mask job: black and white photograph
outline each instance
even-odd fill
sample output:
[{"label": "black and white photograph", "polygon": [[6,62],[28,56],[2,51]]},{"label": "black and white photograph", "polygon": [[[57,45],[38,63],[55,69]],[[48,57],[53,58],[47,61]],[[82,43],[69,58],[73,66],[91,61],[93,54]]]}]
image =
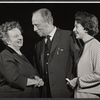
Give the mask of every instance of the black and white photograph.
[{"label": "black and white photograph", "polygon": [[99,13],[100,6],[100,2],[48,2],[44,2],[0,2],[0,98],[36,98],[62,98],[66,99],[70,98],[74,99],[75,98],[100,98],[100,11]]}]

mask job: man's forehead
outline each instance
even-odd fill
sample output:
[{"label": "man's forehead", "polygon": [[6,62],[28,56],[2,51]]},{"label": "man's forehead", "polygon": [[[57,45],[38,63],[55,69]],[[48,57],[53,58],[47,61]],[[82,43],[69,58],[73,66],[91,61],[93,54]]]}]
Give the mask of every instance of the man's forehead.
[{"label": "man's forehead", "polygon": [[37,12],[33,14],[33,19],[43,19],[40,12]]},{"label": "man's forehead", "polygon": [[33,15],[32,19],[32,23],[35,24],[41,23],[45,21],[44,20],[41,15],[36,14],[34,15]]}]

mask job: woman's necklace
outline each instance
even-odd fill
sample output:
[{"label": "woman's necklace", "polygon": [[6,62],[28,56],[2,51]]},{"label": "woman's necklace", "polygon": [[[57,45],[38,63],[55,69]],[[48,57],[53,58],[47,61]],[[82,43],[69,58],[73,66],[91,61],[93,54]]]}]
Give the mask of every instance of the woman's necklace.
[{"label": "woman's necklace", "polygon": [[89,42],[94,39],[94,37],[84,42],[85,44]]}]

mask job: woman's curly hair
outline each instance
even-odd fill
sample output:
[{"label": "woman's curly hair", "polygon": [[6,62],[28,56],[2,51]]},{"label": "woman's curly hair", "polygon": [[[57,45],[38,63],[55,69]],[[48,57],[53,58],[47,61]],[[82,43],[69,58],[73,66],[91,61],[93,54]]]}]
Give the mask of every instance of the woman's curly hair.
[{"label": "woman's curly hair", "polygon": [[0,38],[4,43],[4,44],[8,45],[7,44],[5,40],[5,38],[8,38],[8,31],[13,30],[11,29],[18,28],[22,33],[22,29],[19,23],[20,22],[14,21],[10,21],[12,22],[7,22],[3,23],[0,27]]},{"label": "woman's curly hair", "polygon": [[86,31],[87,31],[89,35],[94,36],[97,34],[98,34],[99,31],[98,26],[98,21],[97,17],[92,14],[90,14],[86,12],[77,12],[75,16],[75,20],[83,26]]}]

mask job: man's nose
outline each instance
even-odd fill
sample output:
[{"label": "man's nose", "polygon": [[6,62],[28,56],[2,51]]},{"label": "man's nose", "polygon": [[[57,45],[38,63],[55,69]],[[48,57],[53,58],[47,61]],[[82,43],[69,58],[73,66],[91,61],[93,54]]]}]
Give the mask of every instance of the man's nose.
[{"label": "man's nose", "polygon": [[34,27],[34,31],[37,31],[38,29],[35,25]]}]

